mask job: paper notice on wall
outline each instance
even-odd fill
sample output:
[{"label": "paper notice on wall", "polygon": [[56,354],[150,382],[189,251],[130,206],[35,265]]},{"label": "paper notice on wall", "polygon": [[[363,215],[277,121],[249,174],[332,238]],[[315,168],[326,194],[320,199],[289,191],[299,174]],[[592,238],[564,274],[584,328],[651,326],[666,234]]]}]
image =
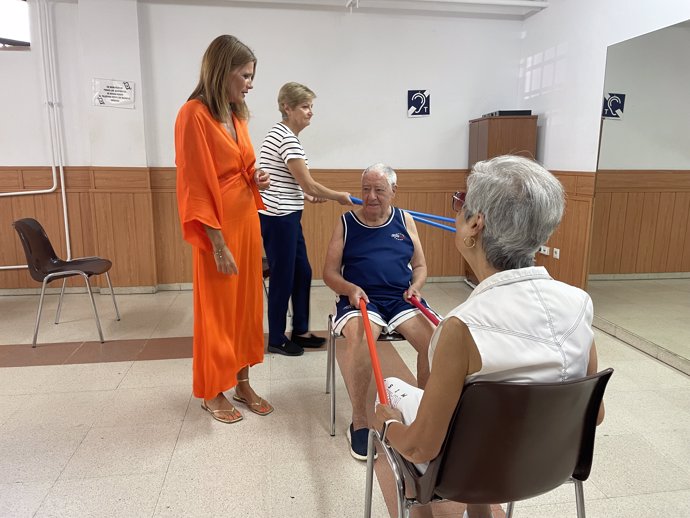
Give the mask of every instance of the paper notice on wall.
[{"label": "paper notice on wall", "polygon": [[94,78],[92,81],[93,103],[94,106],[123,108],[134,109],[134,82],[130,81],[107,79],[98,79]]}]

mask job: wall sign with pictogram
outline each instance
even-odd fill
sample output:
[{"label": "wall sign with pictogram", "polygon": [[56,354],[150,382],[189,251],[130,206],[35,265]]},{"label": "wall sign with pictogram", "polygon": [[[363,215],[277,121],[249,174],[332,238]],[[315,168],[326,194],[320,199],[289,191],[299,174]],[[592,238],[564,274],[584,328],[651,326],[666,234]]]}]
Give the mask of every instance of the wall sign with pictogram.
[{"label": "wall sign with pictogram", "polygon": [[94,78],[92,81],[93,106],[110,107],[114,107],[134,109],[134,82],[121,80],[99,79]]},{"label": "wall sign with pictogram", "polygon": [[407,99],[407,111],[408,117],[422,117],[430,115],[430,94],[429,90],[408,90]]},{"label": "wall sign with pictogram", "polygon": [[604,95],[602,117],[605,118],[618,120],[622,119],[625,104],[626,94],[614,93],[609,93]]}]

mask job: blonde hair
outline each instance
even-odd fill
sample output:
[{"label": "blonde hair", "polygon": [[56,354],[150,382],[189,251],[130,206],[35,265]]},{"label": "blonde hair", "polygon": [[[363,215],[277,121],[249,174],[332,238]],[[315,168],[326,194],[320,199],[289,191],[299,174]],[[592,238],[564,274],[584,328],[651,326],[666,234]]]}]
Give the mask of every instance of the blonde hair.
[{"label": "blonde hair", "polygon": [[313,91],[306,86],[296,82],[288,82],[281,87],[278,94],[278,107],[284,120],[288,117],[284,107],[294,108],[304,102],[312,101],[316,96]]},{"label": "blonde hair", "polygon": [[256,57],[249,48],[235,37],[230,35],[221,35],[214,39],[206,50],[202,59],[199,82],[188,100],[197,99],[205,104],[214,118],[220,122],[229,122],[232,112],[240,119],[245,120],[249,119],[249,111],[245,102],[237,103],[230,103],[228,89],[229,75],[238,68],[253,62],[256,68]]}]

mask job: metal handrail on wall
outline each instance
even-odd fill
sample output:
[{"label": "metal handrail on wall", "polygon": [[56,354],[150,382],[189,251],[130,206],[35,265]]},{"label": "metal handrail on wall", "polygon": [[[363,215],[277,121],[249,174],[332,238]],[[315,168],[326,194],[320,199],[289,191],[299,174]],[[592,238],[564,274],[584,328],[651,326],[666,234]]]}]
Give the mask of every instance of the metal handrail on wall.
[{"label": "metal handrail on wall", "polygon": [[[61,194],[66,243],[67,260],[71,260],[72,256],[66,192],[65,186],[64,163],[63,136],[61,122],[60,103],[58,99],[54,37],[54,30],[47,0],[39,0],[36,5],[38,6],[38,22],[45,101],[48,117],[48,126],[50,138],[51,156],[52,186],[47,189],[8,192],[0,193],[0,197],[5,197],[54,193],[61,184]],[[6,266],[0,266],[0,270],[8,270],[25,269],[28,265],[10,265]],[[60,180],[58,184],[58,170]]]}]

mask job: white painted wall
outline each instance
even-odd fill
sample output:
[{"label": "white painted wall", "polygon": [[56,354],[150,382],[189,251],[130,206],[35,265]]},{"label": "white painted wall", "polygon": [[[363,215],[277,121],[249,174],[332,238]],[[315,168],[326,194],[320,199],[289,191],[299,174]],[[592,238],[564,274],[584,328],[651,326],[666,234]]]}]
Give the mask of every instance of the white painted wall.
[{"label": "white painted wall", "polygon": [[[254,89],[246,98],[252,113],[250,131],[257,150],[266,132],[280,118],[276,100],[279,87],[289,80],[307,84],[317,95],[313,124],[300,135],[313,168],[361,168],[380,160],[400,168],[461,168],[467,166],[468,120],[495,109],[514,106],[518,64],[518,40],[521,22],[387,14],[363,14],[344,11],[302,11],[294,9],[256,9],[217,6],[149,4],[140,5],[140,16],[145,75],[144,80],[151,95],[147,108],[150,165],[168,166],[173,163],[172,130],[176,113],[197,82],[201,57],[208,43],[218,34],[233,33],[254,50],[258,60]],[[431,93],[431,117],[411,119],[406,116],[406,89],[429,89]]]},{"label": "white painted wall", "polygon": [[[267,131],[279,118],[276,101],[278,88],[291,79],[309,85],[317,94],[313,123],[301,136],[313,168],[362,168],[375,161],[385,161],[398,168],[461,168],[467,166],[468,120],[494,110],[515,107],[521,21],[440,16],[350,13],[346,10],[311,10],[238,7],[220,2],[151,2],[130,0],[75,0],[51,3],[56,29],[57,53],[68,165],[127,166],[174,166],[173,127],[176,113],[196,84],[202,53],[215,35],[233,33],[253,48],[259,60],[255,88],[247,98],[252,114],[250,129],[256,149]],[[0,134],[0,165],[43,165],[49,163],[39,84],[32,80],[24,82],[28,69],[36,76],[39,54],[37,45],[20,64],[0,53],[3,75],[19,77],[0,97],[3,118],[30,120],[32,137]],[[137,84],[137,109],[98,108],[91,105],[91,78],[133,79]],[[411,120],[406,115],[406,89],[431,90],[431,117]]]},{"label": "white painted wall", "polygon": [[[53,26],[58,93],[57,101],[62,122],[65,166],[147,166],[145,141],[143,99],[141,92],[141,72],[136,0],[80,0],[47,2]],[[32,46],[30,51],[0,52],[0,70],[3,78],[12,79],[0,81],[0,112],[4,121],[0,128],[0,165],[9,166],[51,165],[50,139],[45,104],[47,97],[43,82],[41,41],[38,12],[38,0],[30,0]],[[102,78],[132,80],[138,89],[135,110],[92,106],[92,78]]]},{"label": "white painted wall", "polygon": [[37,43],[28,50],[12,50],[0,51],[0,165],[44,165],[50,162],[49,139],[47,129],[48,119],[41,70],[41,57],[38,51],[38,41],[35,36],[36,31],[32,30],[32,38]]},{"label": "white painted wall", "polygon": [[659,30],[609,47],[606,65],[605,92],[625,93],[626,97],[625,111],[621,120],[604,119],[599,160],[599,169],[655,169],[690,170],[690,98],[687,93],[690,88],[690,26],[679,25]]},{"label": "white painted wall", "polygon": [[[594,171],[596,164],[606,51],[608,45],[690,18],[690,1],[666,0],[653,4],[623,0],[550,0],[550,7],[523,22],[493,19],[305,10],[290,8],[248,8],[214,1],[196,2],[145,0],[63,0],[49,3],[55,20],[59,79],[65,132],[67,165],[138,166],[172,166],[174,162],[172,131],[175,115],[196,82],[201,55],[213,36],[233,32],[254,49],[259,60],[255,89],[247,98],[252,111],[251,132],[257,149],[266,130],[278,119],[275,97],[281,84],[290,80],[304,82],[317,92],[314,123],[301,135],[313,168],[360,168],[379,159],[399,168],[457,168],[467,166],[468,120],[497,109],[528,108],[540,116],[539,157],[547,167],[558,170]],[[40,75],[40,57],[36,47],[29,52],[0,52],[0,74],[13,80],[0,82],[0,114],[12,124],[0,124],[0,165],[47,165],[50,161]],[[136,110],[91,107],[91,81],[95,77],[134,80],[137,84]],[[432,94],[432,117],[408,120],[405,110],[406,89],[429,88]]]},{"label": "white painted wall", "polygon": [[[79,54],[81,66],[77,91],[81,92],[79,107],[83,110],[85,124],[80,131],[88,133],[90,157],[85,157],[91,166],[147,166],[144,124],[144,113],[145,99],[142,93],[142,76],[141,72],[137,0],[79,0],[78,6],[79,28]],[[133,82],[135,92],[135,109],[93,106],[93,79],[112,79]],[[77,56],[61,54],[60,61]]]},{"label": "white painted wall", "polygon": [[623,0],[550,0],[550,7],[525,20],[521,62],[521,86],[519,92],[521,107],[531,109],[540,116],[540,126],[538,150],[539,158],[547,168],[558,170],[596,171],[599,133],[607,46],[690,19],[690,0],[667,0],[656,2],[633,2]]}]

